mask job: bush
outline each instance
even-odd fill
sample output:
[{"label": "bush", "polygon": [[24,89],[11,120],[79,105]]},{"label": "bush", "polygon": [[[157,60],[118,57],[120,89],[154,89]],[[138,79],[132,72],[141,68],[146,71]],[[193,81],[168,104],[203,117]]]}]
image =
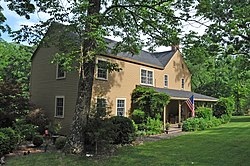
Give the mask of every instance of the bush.
[{"label": "bush", "polygon": [[109,119],[111,120],[111,121],[114,126],[114,131],[115,135],[113,139],[113,142],[116,144],[124,144],[131,143],[134,139],[135,141],[135,128],[131,119],[125,117],[119,116],[115,116]]},{"label": "bush", "polygon": [[213,114],[213,112],[211,108],[201,107],[199,107],[199,108],[195,110],[195,113],[196,117],[206,119],[211,119]]},{"label": "bush", "polygon": [[152,118],[148,117],[147,120],[146,125],[145,123],[146,133],[147,135],[151,135],[158,134],[162,133],[163,130],[162,121],[160,121],[159,117],[157,118]]},{"label": "bush", "polygon": [[231,116],[233,112],[234,108],[234,100],[231,98],[223,98],[223,97],[219,99],[214,108],[214,112],[213,113],[215,117],[220,118],[222,118],[220,117],[224,114]]},{"label": "bush", "polygon": [[143,112],[143,111],[139,109],[135,109],[133,112],[131,117],[136,124],[138,124],[143,123],[143,122],[145,118],[145,112]]},{"label": "bush", "polygon": [[56,149],[63,149],[64,145],[65,146],[67,138],[65,136],[61,136],[57,138],[55,144]]},{"label": "bush", "polygon": [[18,142],[18,138],[19,138],[17,133],[11,128],[0,128],[0,132],[4,133],[4,134],[10,138],[9,144],[8,144],[10,152],[14,150],[15,149]]},{"label": "bush", "polygon": [[23,140],[30,141],[32,141],[34,136],[34,135],[38,134],[36,132],[36,126],[35,126],[31,124],[25,124],[27,123],[21,120],[20,120],[16,122],[15,127],[15,131],[17,131],[17,133],[21,136],[19,137]]},{"label": "bush", "polygon": [[10,145],[9,147],[10,141],[10,137],[7,136],[9,135],[4,134],[6,133],[0,132],[0,156],[1,158],[4,154],[8,154],[10,151]]},{"label": "bush", "polygon": [[182,130],[185,131],[190,131],[205,130],[205,129],[215,127],[220,125],[221,124],[221,120],[215,117],[211,117],[210,119],[198,118],[190,118],[183,122]]},{"label": "bush", "polygon": [[43,110],[40,108],[35,108],[34,110],[29,112],[29,113],[26,117],[26,119],[25,119],[27,123],[34,124],[32,125],[38,126],[37,130],[40,134],[44,134],[44,132],[46,128],[47,125],[49,125],[49,118],[44,114],[44,110]]},{"label": "bush", "polygon": [[33,144],[37,147],[41,146],[42,145],[44,141],[42,136],[40,135],[35,135],[33,138]]},{"label": "bush", "polygon": [[231,116],[226,114],[223,114],[221,117],[221,122],[224,124],[228,123],[231,119]]}]

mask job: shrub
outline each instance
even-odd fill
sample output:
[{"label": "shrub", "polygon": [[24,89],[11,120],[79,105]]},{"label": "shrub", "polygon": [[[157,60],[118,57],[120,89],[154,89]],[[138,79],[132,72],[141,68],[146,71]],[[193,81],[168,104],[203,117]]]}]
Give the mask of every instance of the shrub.
[{"label": "shrub", "polygon": [[136,124],[138,124],[143,123],[143,122],[145,118],[145,112],[143,112],[143,111],[139,109],[135,109],[133,112],[131,117]]},{"label": "shrub", "polygon": [[11,128],[0,128],[0,132],[4,133],[4,134],[10,138],[9,144],[8,144],[10,152],[14,150],[15,149],[18,142],[18,138],[19,138],[17,133]]},{"label": "shrub", "polygon": [[[132,112],[137,109],[142,110],[145,114],[144,118],[149,117],[156,118],[157,114],[158,114],[164,111],[163,110],[164,106],[168,104],[170,100],[170,98],[167,94],[155,91],[153,88],[142,86],[138,86],[133,90],[132,95]],[[145,121],[147,120],[145,119],[144,119]]]},{"label": "shrub", "polygon": [[35,126],[31,124],[25,124],[27,123],[21,120],[20,120],[16,122],[15,127],[15,131],[17,131],[17,132],[20,136],[20,137],[22,140],[31,141],[33,140],[33,136],[36,135],[36,126]]},{"label": "shrub", "polygon": [[220,125],[221,125],[221,120],[215,117],[212,117],[210,121],[212,122],[213,126],[211,127],[216,127]]},{"label": "shrub", "polygon": [[159,117],[155,118],[152,118],[148,117],[147,120],[146,125],[145,123],[146,133],[147,135],[151,135],[158,134],[162,133],[163,130],[162,121],[160,121]]},{"label": "shrub", "polygon": [[65,146],[67,138],[65,136],[61,136],[57,138],[55,144],[56,149],[63,149],[64,145]]},{"label": "shrub", "polygon": [[49,118],[44,114],[44,110],[43,110],[40,108],[35,108],[34,110],[29,112],[29,113],[26,117],[26,119],[25,119],[27,123],[34,124],[32,125],[38,126],[37,130],[40,134],[44,134],[44,132],[46,128],[47,125],[49,125]]},{"label": "shrub", "polygon": [[195,110],[195,113],[196,117],[206,119],[211,119],[213,113],[211,108],[201,107],[199,107],[199,108]]},{"label": "shrub", "polygon": [[199,118],[188,118],[187,120],[183,122],[182,130],[185,131],[194,131],[198,130],[199,122]]},{"label": "shrub", "polygon": [[109,119],[111,120],[111,121],[114,126],[114,129],[113,129],[116,134],[113,140],[115,144],[124,144],[131,143],[134,139],[135,141],[135,128],[131,119],[125,117],[119,116],[115,116]]},{"label": "shrub", "polygon": [[42,136],[40,135],[35,135],[33,138],[33,144],[37,147],[41,146],[42,145],[44,141]]},{"label": "shrub", "polygon": [[223,98],[223,97],[219,99],[214,108],[214,113],[213,111],[214,117],[215,115],[218,119],[219,118],[224,114],[226,114],[230,116],[232,115],[234,108],[234,102],[232,98]]},{"label": "shrub", "polygon": [[0,133],[0,157],[1,157],[5,154],[9,153],[10,151],[10,146],[9,148],[10,140],[11,138],[6,135],[5,133],[1,132]]},{"label": "shrub", "polygon": [[225,124],[229,122],[231,120],[231,116],[226,114],[223,114],[221,117],[221,123]]},{"label": "shrub", "polygon": [[221,124],[221,120],[215,117],[211,117],[210,119],[198,118],[190,118],[183,122],[182,130],[185,131],[190,131],[205,130],[205,129],[215,127],[220,125]]}]

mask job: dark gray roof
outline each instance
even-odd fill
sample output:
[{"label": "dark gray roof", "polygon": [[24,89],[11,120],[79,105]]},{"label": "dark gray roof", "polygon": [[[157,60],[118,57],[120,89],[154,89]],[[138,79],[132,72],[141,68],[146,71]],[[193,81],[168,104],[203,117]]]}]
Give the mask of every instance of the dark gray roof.
[{"label": "dark gray roof", "polygon": [[164,88],[158,88],[154,87],[154,89],[158,92],[162,92],[167,94],[172,98],[179,98],[185,100],[192,96],[193,94],[194,96],[194,100],[201,101],[216,101],[219,99],[212,97],[196,93],[188,91],[180,90],[176,90]]},{"label": "dark gray roof", "polygon": [[[116,55],[114,56],[131,59],[136,61],[152,65],[162,68],[164,68],[168,63],[176,51],[175,50],[160,52],[156,52],[152,53],[142,50],[141,50],[139,54],[135,55],[130,54],[132,53],[127,52],[123,52],[119,53]],[[110,39],[106,39],[106,40],[109,44],[108,43],[108,48],[113,48],[117,42]]]}]

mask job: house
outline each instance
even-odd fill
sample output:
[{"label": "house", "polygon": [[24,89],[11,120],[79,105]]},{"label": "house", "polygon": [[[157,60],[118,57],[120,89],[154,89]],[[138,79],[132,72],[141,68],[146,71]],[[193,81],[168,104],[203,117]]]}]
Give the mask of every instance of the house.
[{"label": "house", "polygon": [[[171,96],[171,100],[164,110],[164,122],[176,123],[188,117],[190,112],[184,102],[193,94],[195,102],[200,102],[201,104],[218,101],[217,99],[212,97],[207,96],[191,92],[191,74],[180,52],[175,46],[170,51],[151,53],[142,50],[139,55],[132,55],[128,53],[120,53],[116,55],[108,54],[99,55],[97,58],[97,64],[106,63],[107,61],[116,63],[123,69],[119,72],[114,72],[110,73],[100,65],[96,67],[94,84],[93,85],[93,95],[92,102],[93,104],[97,103],[97,107],[102,107],[106,105],[111,109],[111,115],[116,116],[129,116],[129,112],[131,105],[131,94],[138,84],[153,87],[157,91],[166,93]],[[58,50],[53,47],[48,47],[40,45],[32,57],[31,80],[31,101],[45,110],[47,115],[52,119],[61,123],[63,132],[67,133],[71,124],[75,108],[77,93],[78,75],[77,71],[67,72],[67,73],[62,70],[60,65],[51,63],[53,56]],[[112,40],[109,40],[109,44],[110,48],[114,44]]]}]

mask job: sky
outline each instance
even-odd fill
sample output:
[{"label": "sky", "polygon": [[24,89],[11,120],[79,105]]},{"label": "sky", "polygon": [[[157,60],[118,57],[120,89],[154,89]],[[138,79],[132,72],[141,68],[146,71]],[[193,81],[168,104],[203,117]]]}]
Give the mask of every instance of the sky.
[{"label": "sky", "polygon": [[[7,19],[5,23],[9,25],[12,29],[13,30],[19,30],[22,24],[23,25],[35,25],[33,24],[40,22],[38,21],[43,21],[49,18],[49,15],[45,13],[41,13],[35,12],[36,13],[29,15],[31,16],[29,20],[28,21],[25,17],[21,17],[13,11],[8,10],[7,3],[2,1],[0,1],[2,6],[4,10],[3,11],[4,14]],[[205,27],[200,25],[196,24],[191,25],[187,23],[184,23],[184,32],[186,33],[191,30],[198,32],[199,34],[203,34],[205,30]],[[8,42],[13,42],[11,37],[6,33],[3,33],[1,37],[3,39]],[[170,49],[170,47],[166,47],[162,46],[162,47],[155,48],[157,52],[166,51]],[[110,38],[114,40],[116,40],[115,38],[109,37]],[[23,44],[27,45],[29,44],[24,42]]]}]

